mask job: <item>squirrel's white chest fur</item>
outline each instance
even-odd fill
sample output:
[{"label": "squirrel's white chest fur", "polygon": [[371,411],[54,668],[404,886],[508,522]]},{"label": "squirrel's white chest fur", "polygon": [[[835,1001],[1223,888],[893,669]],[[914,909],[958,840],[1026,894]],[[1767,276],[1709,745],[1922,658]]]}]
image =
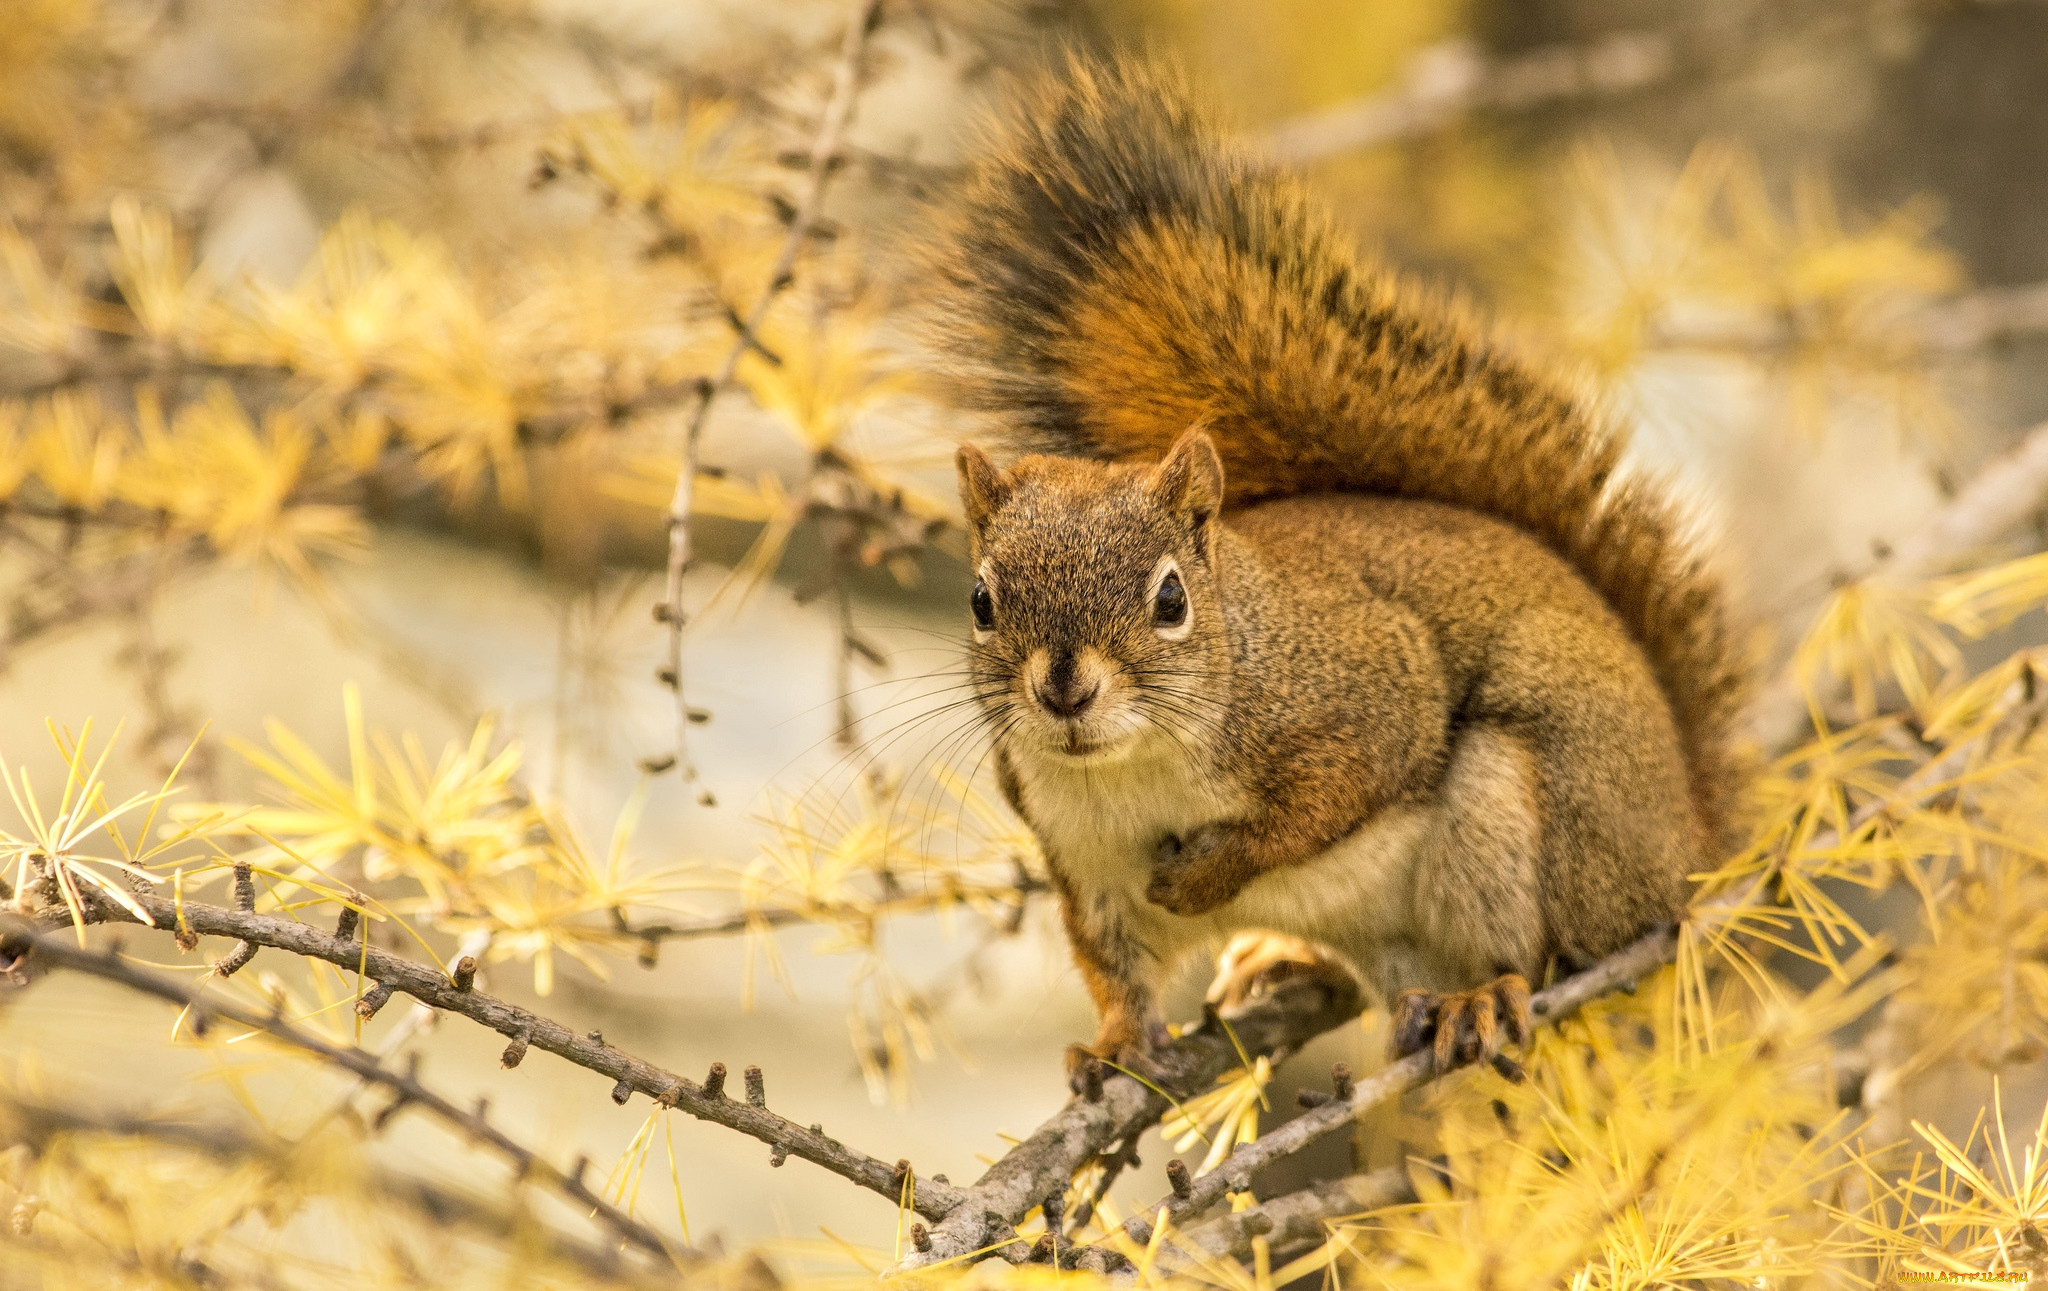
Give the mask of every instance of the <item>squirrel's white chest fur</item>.
[{"label": "squirrel's white chest fur", "polygon": [[1148,741],[1115,760],[1084,761],[1013,750],[1011,759],[1026,813],[1073,896],[1078,913],[1087,923],[1133,943],[1171,969],[1195,951],[1214,950],[1235,931],[1253,927],[1291,933],[1320,943],[1351,960],[1367,983],[1382,987],[1403,972],[1387,958],[1401,958],[1410,916],[1413,865],[1432,812],[1408,807],[1384,813],[1311,860],[1263,875],[1227,904],[1201,916],[1178,916],[1146,900],[1145,893],[1160,841],[1169,834],[1185,836],[1202,825],[1240,813],[1245,805],[1218,791],[1219,777],[1201,773],[1171,743]]}]

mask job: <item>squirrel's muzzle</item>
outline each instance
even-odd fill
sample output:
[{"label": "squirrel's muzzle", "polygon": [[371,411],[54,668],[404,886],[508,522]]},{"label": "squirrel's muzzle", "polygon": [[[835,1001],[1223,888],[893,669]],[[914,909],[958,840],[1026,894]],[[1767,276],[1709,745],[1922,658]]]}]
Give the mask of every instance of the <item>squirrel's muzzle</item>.
[{"label": "squirrel's muzzle", "polygon": [[1071,720],[1082,716],[1100,692],[1100,680],[1093,670],[1080,668],[1075,653],[1062,653],[1053,657],[1044,675],[1033,688],[1036,699],[1049,712],[1060,719]]}]

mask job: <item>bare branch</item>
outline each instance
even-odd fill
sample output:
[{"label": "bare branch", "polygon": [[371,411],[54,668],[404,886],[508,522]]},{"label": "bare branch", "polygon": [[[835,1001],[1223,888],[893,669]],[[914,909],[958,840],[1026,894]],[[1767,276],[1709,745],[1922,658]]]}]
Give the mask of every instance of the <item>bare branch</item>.
[{"label": "bare branch", "polygon": [[[41,574],[16,591],[5,608],[5,623],[0,625],[0,667],[6,667],[12,652],[39,638],[101,616],[123,612],[176,575],[209,559],[212,548],[202,539],[177,540],[160,548],[133,552],[92,565],[79,565],[55,555]],[[15,526],[0,524],[0,535],[40,558],[51,554],[22,535]]]},{"label": "bare branch", "polygon": [[[577,1034],[558,1023],[475,989],[463,991],[444,973],[358,941],[339,939],[305,923],[272,915],[237,911],[189,900],[179,903],[139,891],[132,896],[163,928],[183,927],[198,935],[226,937],[287,951],[353,972],[361,965],[370,979],[432,1007],[466,1017],[511,1039],[522,1055],[528,1047],[542,1049],[637,1092],[696,1117],[752,1136],[783,1155],[800,1157],[893,1201],[902,1194],[895,1165],[844,1146],[815,1124],[807,1128],[759,1106],[709,1093],[704,1087],[629,1054],[595,1036]],[[920,1178],[914,1187],[913,1208],[933,1219],[946,1214],[957,1202],[961,1190]],[[94,922],[134,922],[133,916],[108,901],[91,903],[86,916]]]},{"label": "bare branch", "polygon": [[[162,927],[183,926],[194,932],[273,947],[354,970],[364,954],[369,978],[436,1008],[456,1012],[510,1037],[520,1053],[533,1044],[615,1080],[615,1098],[643,1092],[694,1116],[733,1128],[770,1145],[772,1162],[796,1154],[893,1201],[906,1183],[902,1167],[846,1148],[814,1126],[804,1129],[760,1105],[766,1098],[740,1101],[707,1084],[696,1086],[602,1042],[472,989],[467,991],[438,971],[288,919],[137,893],[135,898]],[[1103,1080],[1099,1099],[1076,1098],[998,1162],[970,1189],[913,1176],[912,1209],[936,1223],[905,1267],[917,1267],[998,1247],[1012,1260],[1028,1257],[1012,1226],[1046,1197],[1063,1190],[1084,1162],[1155,1123],[1171,1103],[1167,1092],[1120,1075]],[[1428,1055],[1417,1055],[1395,1063],[1340,1097],[1237,1149],[1218,1169],[1192,1181],[1186,1195],[1161,1202],[1176,1223],[1194,1216],[1259,1170],[1437,1074]],[[1233,1030],[1248,1053],[1281,1055],[1356,1014],[1356,996],[1338,997],[1321,981],[1292,982],[1236,1017]],[[1850,833],[1945,784],[1990,746],[2027,737],[2048,710],[2048,690],[2019,684],[2004,716],[1978,735],[1942,751],[1885,797],[1864,803],[1848,820]],[[1553,1023],[1597,997],[1626,986],[1670,959],[1677,937],[1668,927],[1534,997],[1531,1012],[1543,1023]],[[1191,1093],[1239,1062],[1237,1046],[1215,1025],[1205,1023],[1159,1055],[1172,1087]],[[49,959],[126,980],[139,969],[47,939],[37,947]],[[1770,877],[1765,873],[1749,880],[1740,892],[1705,902],[1692,912],[1695,920],[1743,906]],[[198,1007],[268,1031],[280,1024],[203,1000]],[[132,915],[96,899],[86,911],[94,922],[130,921]],[[164,998],[191,1001],[180,983],[161,982]],[[373,1072],[383,1069],[357,1050],[351,1052]],[[1808,844],[1815,849],[1833,845],[1825,836]]]},{"label": "bare branch", "polygon": [[1677,64],[1672,39],[1658,32],[1615,33],[1584,47],[1556,46],[1504,59],[1488,59],[1470,41],[1452,41],[1429,47],[1412,60],[1401,87],[1283,123],[1266,140],[1266,154],[1277,163],[1294,164],[1437,130],[1470,112],[1488,109],[1525,110],[1549,102],[1632,92],[1669,79]]},{"label": "bare branch", "polygon": [[617,428],[649,414],[664,411],[701,396],[701,382],[687,381],[654,383],[630,397],[592,397],[577,404],[564,404],[522,416],[518,424],[518,432],[523,443],[531,446],[552,443],[563,439],[578,429],[596,424]]},{"label": "bare branch", "polygon": [[[0,1092],[0,1127],[4,1127],[4,1142],[23,1144],[40,1154],[64,1135],[98,1135],[163,1143],[229,1163],[259,1162],[282,1177],[290,1174],[305,1144],[220,1124],[197,1124],[134,1112],[90,1110],[25,1099],[12,1093]],[[439,1226],[456,1225],[495,1240],[515,1239],[524,1244],[539,1239],[540,1253],[575,1267],[588,1277],[648,1286],[673,1284],[644,1278],[608,1246],[585,1242],[543,1225],[536,1217],[449,1188],[436,1182],[368,1162],[344,1178],[358,1193],[378,1203],[414,1212],[426,1223]]]},{"label": "bare branch", "polygon": [[[605,1201],[583,1181],[580,1169],[563,1172],[491,1124],[481,1108],[465,1110],[422,1084],[415,1076],[386,1070],[374,1054],[353,1047],[341,1048],[278,1015],[266,1015],[187,987],[183,982],[127,961],[114,951],[98,952],[86,949],[58,935],[41,932],[24,920],[9,916],[0,919],[0,938],[26,947],[34,962],[95,976],[186,1008],[198,1027],[216,1017],[259,1032],[384,1088],[394,1096],[393,1108],[418,1107],[494,1150],[512,1164],[519,1177],[539,1180],[577,1205],[585,1208],[623,1239],[664,1260],[684,1261],[703,1258],[687,1248],[678,1246]],[[185,905],[189,923],[193,906]]]},{"label": "bare branch", "polygon": [[1952,350],[1973,350],[2014,335],[2048,330],[2048,281],[2017,287],[1984,289],[1931,308],[1921,322],[1928,344]]},{"label": "bare branch", "polygon": [[1169,1271],[1197,1263],[1188,1256],[1197,1253],[1210,1259],[1251,1260],[1253,1238],[1264,1237],[1276,1253],[1326,1240],[1331,1221],[1415,1200],[1416,1193],[1406,1167],[1398,1166],[1317,1182],[1308,1187],[1214,1219],[1169,1236],[1162,1250],[1161,1265]]},{"label": "bare branch", "polygon": [[932,892],[858,905],[819,904],[799,907],[780,906],[745,909],[728,914],[639,925],[622,924],[620,932],[651,945],[667,941],[734,935],[760,929],[828,924],[845,917],[865,920],[930,909],[936,901],[1013,898],[1020,904],[1051,890],[1048,881],[1024,872],[1012,883],[984,886],[957,883]]},{"label": "bare branch", "polygon": [[116,661],[131,670],[148,722],[140,737],[144,759],[158,775],[168,774],[183,761],[184,771],[210,798],[218,795],[211,748],[201,740],[202,726],[172,699],[169,675],[180,653],[162,642],[156,620],[156,600],[160,582],[149,583],[125,609],[128,640]]},{"label": "bare branch", "polygon": [[674,749],[670,758],[687,781],[696,778],[687,750],[690,713],[683,686],[683,581],[692,560],[690,526],[700,440],[716,396],[731,384],[775,300],[791,282],[796,261],[821,214],[824,195],[834,169],[831,163],[854,107],[867,40],[880,18],[881,0],[861,0],[843,37],[832,89],[810,151],[809,181],[764,288],[716,374],[699,385],[699,399],[683,434],[682,460],[667,517],[669,543],[663,599],[657,613],[667,628],[666,662],[659,676],[673,693],[675,716]]}]

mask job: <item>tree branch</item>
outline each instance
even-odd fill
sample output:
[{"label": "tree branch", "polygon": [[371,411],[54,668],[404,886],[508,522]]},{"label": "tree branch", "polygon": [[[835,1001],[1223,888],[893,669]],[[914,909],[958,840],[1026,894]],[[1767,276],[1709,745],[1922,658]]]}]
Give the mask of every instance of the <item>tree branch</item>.
[{"label": "tree branch", "polygon": [[861,0],[846,29],[834,73],[834,84],[810,150],[809,182],[760,296],[740,327],[738,337],[716,373],[699,385],[699,397],[683,435],[682,460],[667,516],[669,542],[663,598],[656,615],[667,627],[667,652],[660,679],[673,693],[675,716],[674,750],[666,759],[652,759],[644,764],[651,771],[678,765],[686,782],[696,777],[687,750],[690,713],[683,687],[683,581],[692,560],[690,525],[700,440],[715,398],[732,383],[743,356],[756,345],[755,338],[775,300],[790,283],[798,255],[822,212],[823,197],[834,168],[830,165],[855,104],[865,46],[880,17],[881,0]]},{"label": "tree branch", "polygon": [[[507,1159],[521,1178],[536,1178],[580,1207],[584,1207],[621,1238],[666,1261],[682,1262],[703,1259],[696,1252],[676,1245],[604,1200],[583,1181],[581,1168],[563,1172],[489,1123],[482,1107],[466,1111],[421,1083],[414,1075],[390,1071],[365,1050],[337,1046],[276,1014],[267,1015],[192,989],[176,979],[125,960],[114,950],[99,952],[80,947],[60,933],[39,931],[25,919],[0,916],[0,941],[8,942],[11,958],[32,957],[32,962],[94,976],[187,1008],[197,1028],[217,1017],[261,1033],[392,1092],[395,1108],[418,1106]],[[200,930],[190,918],[193,906],[185,906],[188,925]]]},{"label": "tree branch", "polygon": [[[514,1038],[507,1060],[533,1044],[615,1080],[614,1097],[621,1103],[635,1091],[773,1145],[773,1163],[795,1154],[893,1201],[902,1195],[909,1163],[886,1164],[767,1111],[764,1097],[738,1102],[724,1096],[722,1067],[701,1087],[621,1052],[595,1036],[576,1037],[557,1023],[458,984],[441,973],[351,939],[334,938],[294,920],[137,893],[136,900],[159,926],[266,945],[354,970],[360,961],[382,990],[401,990],[429,1006],[456,1013]],[[1012,1260],[1026,1258],[1013,1226],[1048,1196],[1063,1191],[1085,1161],[1156,1122],[1171,1103],[1169,1093],[1120,1075],[1105,1079],[1099,1100],[1076,1097],[966,1189],[912,1175],[911,1207],[936,1225],[903,1269],[970,1256],[1001,1246]],[[1162,1200],[1170,1221],[1189,1220],[1253,1173],[1436,1075],[1428,1055],[1416,1055],[1394,1063],[1341,1099],[1317,1108],[1237,1150],[1217,1169],[1194,1181],[1186,1196]],[[1356,1015],[1357,998],[1317,980],[1290,982],[1234,1018],[1235,1037],[1248,1053],[1280,1055]],[[1998,720],[1928,761],[1887,796],[1864,803],[1848,818],[1849,833],[1945,785],[1986,748],[2028,736],[2048,711],[2048,690],[2021,679]],[[1541,1024],[1550,1024],[1669,961],[1677,940],[1670,928],[1652,933],[1599,964],[1536,995],[1531,1011]],[[1173,1087],[1192,1093],[1240,1061],[1238,1046],[1222,1028],[1207,1021],[1161,1053]],[[52,960],[125,979],[137,969],[74,948],[57,937],[35,943]],[[1695,906],[1694,920],[1746,908],[1771,877],[1769,870],[1749,877],[1738,891]],[[278,1024],[202,1000],[197,1007],[269,1031]],[[86,913],[95,922],[132,921],[132,915],[94,898]],[[179,983],[164,981],[160,994],[180,1002],[192,1000]],[[1142,1241],[1147,1220],[1142,1216],[1126,1224],[1126,1234]],[[1807,843],[1809,851],[1833,845],[1830,835]]]},{"label": "tree branch", "polygon": [[[361,967],[368,978],[432,1007],[460,1015],[511,1038],[513,1049],[539,1048],[614,1081],[613,1098],[621,1103],[637,1091],[697,1118],[726,1126],[771,1146],[775,1160],[787,1155],[802,1158],[895,1202],[901,1195],[903,1181],[895,1165],[844,1146],[815,1125],[806,1128],[751,1102],[738,1101],[626,1053],[594,1036],[578,1035],[556,1022],[474,989],[464,990],[441,972],[353,939],[337,938],[296,920],[193,902],[176,903],[153,894],[135,893],[132,897],[162,929],[183,927],[196,934],[236,939],[323,961],[353,973]],[[930,1219],[946,1215],[961,1195],[958,1189],[921,1178],[915,1184],[912,1207]],[[135,922],[132,915],[109,902],[93,901],[86,910],[92,922]]]},{"label": "tree branch", "polygon": [[[1105,1078],[1099,1102],[1077,1096],[991,1167],[972,1187],[966,1189],[930,1233],[927,1248],[910,1254],[896,1267],[900,1271],[967,1256],[1014,1236],[1013,1226],[1050,1194],[1064,1191],[1076,1170],[1112,1143],[1133,1135],[1157,1121],[1171,1105],[1165,1094],[1123,1074]],[[1322,979],[1290,982],[1231,1020],[1231,1028],[1247,1053],[1282,1056],[1322,1033],[1357,1017],[1356,993],[1335,991]],[[1173,1071],[1178,1089],[1189,1093],[1207,1086],[1221,1073],[1241,1063],[1237,1047],[1222,1027],[1206,1020],[1201,1028],[1180,1037],[1160,1056],[1161,1065]],[[1005,1246],[1006,1258],[1021,1259],[1025,1253],[1019,1246]]]},{"label": "tree branch", "polygon": [[[24,1099],[12,1093],[0,1093],[0,1121],[6,1142],[24,1144],[40,1155],[61,1136],[90,1134],[153,1141],[198,1153],[225,1163],[260,1162],[282,1177],[291,1174],[303,1143],[249,1132],[227,1125],[186,1123],[143,1114],[115,1111],[92,1111]],[[414,1212],[429,1226],[459,1225],[490,1238],[528,1243],[539,1236],[542,1253],[570,1264],[587,1277],[650,1286],[671,1284],[645,1279],[608,1246],[583,1242],[538,1222],[533,1216],[498,1206],[430,1180],[366,1163],[361,1172],[346,1175],[360,1195]]]},{"label": "tree branch", "polygon": [[1610,35],[1583,47],[1555,46],[1508,58],[1488,59],[1469,41],[1451,41],[1426,48],[1410,63],[1403,83],[1397,88],[1283,123],[1267,139],[1265,153],[1278,164],[1299,164],[1343,151],[1368,147],[1440,129],[1459,117],[1483,109],[1525,110],[1553,101],[1632,92],[1669,79],[1677,64],[1672,38],[1655,32],[1629,32]]},{"label": "tree branch", "polygon": [[1645,343],[1653,351],[1718,355],[1757,360],[1775,358],[1803,347],[1825,342],[1880,366],[1974,354],[2010,337],[2048,330],[2048,282],[2020,287],[1993,289],[1954,297],[1926,306],[1901,323],[1898,333],[1861,344],[1814,335],[1809,324],[1781,314],[1767,313],[1710,324],[1659,322],[1648,330]]},{"label": "tree branch", "polygon": [[1615,32],[1580,44],[1560,44],[1493,58],[1469,40],[1450,40],[1425,48],[1410,61],[1398,87],[1294,118],[1271,131],[1265,154],[1279,164],[1300,164],[1342,152],[1416,137],[1448,127],[1463,117],[1481,111],[1512,112],[1623,95],[1710,77],[1756,74],[1761,56],[1807,44],[1868,40],[1869,25],[1858,7],[1763,6],[1738,18],[1705,9],[1705,20],[1682,21],[1668,30]]},{"label": "tree branch", "polygon": [[[1249,1143],[1241,1144],[1214,1169],[1194,1179],[1185,1196],[1171,1195],[1125,1222],[1124,1233],[1140,1245],[1150,1239],[1152,1221],[1162,1208],[1176,1225],[1203,1212],[1230,1191],[1246,1186],[1252,1175],[1408,1091],[1445,1073],[1437,1070],[1433,1054],[1425,1050],[1395,1061],[1371,1077],[1357,1082],[1350,1097],[1336,1099],[1310,1110]],[[1678,940],[1675,924],[1652,932],[1589,969],[1536,994],[1531,1001],[1532,1021],[1538,1026],[1553,1025],[1595,999],[1623,988],[1672,960]]]},{"label": "tree branch", "polygon": [[38,639],[103,615],[125,612],[176,576],[212,557],[210,545],[202,538],[178,539],[92,564],[78,564],[33,542],[11,524],[0,520],[0,541],[10,540],[44,565],[44,571],[13,591],[0,624],[0,670],[9,665],[14,652]]},{"label": "tree branch", "polygon": [[[1990,461],[1941,508],[1859,572],[1839,577],[1843,583],[1879,579],[1908,585],[1944,573],[1953,563],[1992,544],[2025,521],[2048,501],[2048,422],[2027,431],[2014,447]],[[1800,738],[1810,718],[1804,684],[1789,662],[1752,700],[1749,717],[1753,735],[1767,748],[1779,748]]]},{"label": "tree branch", "polygon": [[1263,1236],[1275,1252],[1317,1243],[1327,1238],[1329,1221],[1416,1200],[1416,1191],[1405,1166],[1392,1166],[1373,1172],[1320,1181],[1302,1189],[1214,1219],[1169,1236],[1162,1249],[1161,1265],[1170,1270],[1182,1268],[1199,1269],[1199,1257],[1245,1261],[1252,1258],[1252,1239]]},{"label": "tree branch", "polygon": [[1930,308],[1921,322],[1929,346],[1956,351],[1974,350],[2014,335],[2048,330],[2048,281],[2021,286],[1980,290]]},{"label": "tree branch", "polygon": [[1007,884],[985,886],[960,884],[858,906],[826,904],[797,907],[779,905],[739,910],[732,913],[638,925],[620,924],[620,933],[653,945],[668,941],[740,934],[760,928],[814,926],[841,918],[871,919],[928,910],[940,903],[976,897],[985,898],[1013,897],[1021,905],[1033,897],[1051,891],[1048,881],[1026,873]]}]

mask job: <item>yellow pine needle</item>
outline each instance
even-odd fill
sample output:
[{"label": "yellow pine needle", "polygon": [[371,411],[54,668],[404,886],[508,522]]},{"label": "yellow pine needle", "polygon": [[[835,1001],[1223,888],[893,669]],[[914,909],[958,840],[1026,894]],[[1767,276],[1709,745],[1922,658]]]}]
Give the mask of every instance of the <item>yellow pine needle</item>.
[{"label": "yellow pine needle", "polygon": [[898,1206],[896,1212],[894,1259],[899,1262],[902,1258],[902,1245],[904,1233],[905,1218],[910,1212],[915,1183],[914,1171],[906,1169],[900,1191]]},{"label": "yellow pine needle", "polygon": [[654,1104],[619,1157],[608,1173],[599,1193],[600,1197],[619,1206],[629,1215],[634,1214],[647,1154],[653,1140],[653,1131],[664,1110],[659,1104]]},{"label": "yellow pine needle", "polygon": [[0,217],[0,292],[6,308],[0,308],[0,342],[33,354],[63,354],[86,326],[86,304],[79,290],[79,266],[67,265],[54,275],[46,269],[41,253],[9,217]]},{"label": "yellow pine needle", "polygon": [[[1877,710],[1877,688],[1886,680],[1895,681],[1915,708],[1928,701],[1936,674],[1952,674],[1961,664],[1961,653],[1931,613],[1924,590],[1872,582],[1851,584],[1835,592],[1795,653],[1795,666],[1810,696],[1820,696],[1824,679],[1831,676],[1849,683],[1856,713],[1867,717]],[[1813,710],[1817,726],[1822,725],[1817,699]]]},{"label": "yellow pine needle", "polygon": [[147,880],[154,876],[125,857],[87,854],[80,849],[92,835],[105,830],[124,854],[128,849],[115,826],[121,816],[161,801],[175,786],[135,794],[110,806],[101,776],[120,731],[107,741],[90,767],[86,767],[92,724],[88,721],[75,741],[51,723],[50,735],[65,759],[64,785],[53,811],[46,815],[25,767],[11,768],[0,758],[0,778],[27,833],[0,832],[0,867],[12,866],[17,902],[27,902],[37,870],[44,866],[58,886],[81,946],[84,942],[84,912],[79,884],[87,884],[150,927],[155,921],[123,887],[98,869],[104,867]]},{"label": "yellow pine needle", "polygon": [[211,290],[206,277],[193,274],[188,248],[181,244],[168,211],[146,208],[131,195],[123,194],[109,204],[109,222],[116,242],[108,263],[125,302],[146,335],[175,340],[194,323]]},{"label": "yellow pine needle", "polygon": [[1218,1076],[1216,1088],[1178,1105],[1161,1123],[1161,1136],[1175,1140],[1175,1151],[1183,1151],[1198,1141],[1208,1142],[1210,1150],[1197,1174],[1210,1172],[1240,1143],[1257,1139],[1259,1107],[1264,1103],[1264,1088],[1271,1078],[1270,1060],[1262,1055],[1251,1066]]},{"label": "yellow pine needle", "polygon": [[772,365],[750,350],[739,368],[739,378],[760,405],[780,415],[801,443],[815,453],[838,446],[856,416],[870,406],[907,388],[905,376],[891,365],[888,351],[868,342],[879,317],[871,300],[827,314],[819,326],[802,330],[773,329],[767,340],[783,361]]},{"label": "yellow pine needle", "polygon": [[1148,1285],[1157,1262],[1158,1254],[1171,1226],[1167,1206],[1161,1206],[1154,1218],[1152,1232],[1137,1266],[1137,1280],[1140,1285]]},{"label": "yellow pine needle", "polygon": [[[1245,1047],[1230,1022],[1219,1011],[1217,1020],[1230,1040],[1239,1059],[1241,1067],[1247,1072],[1252,1071],[1254,1065]],[[1263,1084],[1259,1090],[1259,1104],[1264,1109],[1270,1111],[1270,1103],[1265,1097]]]},{"label": "yellow pine needle", "polygon": [[1962,684],[1945,692],[1939,706],[1929,705],[1922,734],[1928,740],[1947,745],[1961,743],[2004,714],[2016,698],[2026,693],[2034,679],[2048,674],[2048,650],[2021,650]]},{"label": "yellow pine needle", "polygon": [[61,503],[88,513],[100,510],[115,495],[127,444],[120,428],[108,418],[96,398],[67,389],[32,407],[27,423],[26,452],[37,480]]},{"label": "yellow pine needle", "polygon": [[[1727,144],[1707,143],[1696,149],[1678,177],[1656,201],[1644,205],[1612,149],[1580,148],[1573,159],[1586,217],[1572,277],[1575,309],[1562,321],[1569,343],[1606,375],[1619,379],[1659,356],[1709,357],[1774,373],[1794,430],[1811,435],[1826,427],[1833,407],[1872,403],[1885,406],[1899,425],[1942,433],[1953,421],[1936,394],[1929,353],[1909,317],[1961,279],[1956,259],[1931,242],[1932,219],[1925,204],[1911,203],[1853,230],[1841,216],[1828,186],[1812,173],[1795,178],[1789,212],[1782,213],[1752,156]],[[1723,321],[1727,332],[1688,336],[1685,323],[1702,316]]]},{"label": "yellow pine needle", "polygon": [[[1917,1217],[1920,1225],[1936,1233],[1973,1237],[1966,1254],[1989,1259],[1994,1268],[2011,1269],[2019,1262],[2034,1260],[2024,1236],[2048,1223],[2048,1107],[2044,1110],[2031,1139],[2016,1156],[2004,1122],[2001,1081],[1994,1081],[1990,1116],[1979,1121],[1964,1144],[1959,1146],[1938,1128],[1915,1120],[1911,1127],[1933,1148],[1945,1176],[1938,1189],[1910,1183],[1908,1190],[1934,1203],[1936,1208]],[[1984,1151],[1982,1163],[1969,1151],[1981,1137]]]},{"label": "yellow pine needle", "polygon": [[1930,601],[1931,614],[1968,637],[1979,637],[2004,626],[2048,601],[2048,554],[2035,554],[1982,568],[1936,583]]},{"label": "yellow pine needle", "polygon": [[292,411],[272,409],[263,415],[260,430],[225,384],[214,384],[204,399],[181,409],[169,431],[147,407],[138,415],[143,450],[122,476],[123,495],[134,504],[162,511],[179,531],[205,536],[216,551],[229,560],[287,574],[303,587],[317,584],[316,562],[325,557],[362,555],[367,532],[353,507],[304,501],[302,495],[317,465],[318,438],[313,428]]},{"label": "yellow pine needle", "polygon": [[663,1125],[674,1196],[676,1204],[678,1221],[684,1245],[688,1246],[692,1244],[680,1177],[680,1172],[673,1139],[673,1118],[664,1115]]}]

